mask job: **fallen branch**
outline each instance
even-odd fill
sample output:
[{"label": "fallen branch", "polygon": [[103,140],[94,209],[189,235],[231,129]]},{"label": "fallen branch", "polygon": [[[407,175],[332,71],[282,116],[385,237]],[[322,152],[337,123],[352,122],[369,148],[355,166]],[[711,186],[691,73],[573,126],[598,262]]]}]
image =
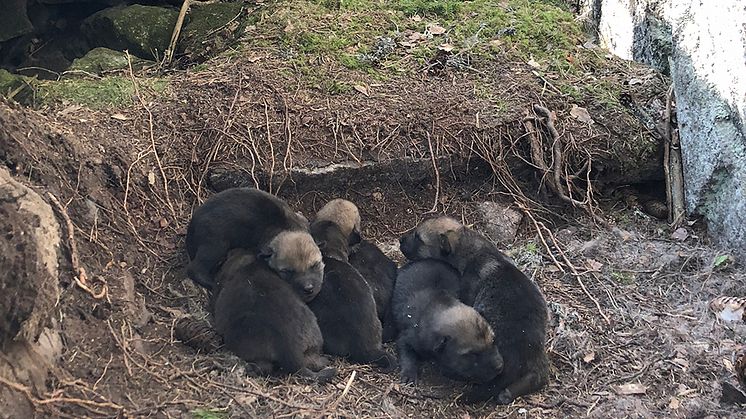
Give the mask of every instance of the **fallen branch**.
[{"label": "fallen branch", "polygon": [[163,66],[169,65],[172,61],[174,52],[177,44],[184,21],[186,15],[188,11],[190,6],[191,0],[184,0],[179,13],[172,35],[169,46],[164,55],[162,63]]},{"label": "fallen branch", "polygon": [[47,194],[50,200],[54,205],[58,212],[65,222],[67,233],[68,244],[70,251],[71,264],[74,273],[73,278],[76,285],[91,295],[95,299],[99,299],[104,298],[107,294],[107,287],[104,283],[101,292],[97,293],[89,286],[86,270],[80,265],[79,256],[76,243],[74,236],[74,226],[66,210],[55,196],[50,191]]},{"label": "fallen branch", "polygon": [[674,98],[673,85],[668,88],[664,120],[665,127],[664,134],[665,147],[664,150],[664,171],[666,179],[666,187],[667,203],[669,215],[669,221],[673,226],[677,226],[682,222],[685,217],[684,194],[684,186],[682,165],[682,161],[679,137],[673,126]]}]

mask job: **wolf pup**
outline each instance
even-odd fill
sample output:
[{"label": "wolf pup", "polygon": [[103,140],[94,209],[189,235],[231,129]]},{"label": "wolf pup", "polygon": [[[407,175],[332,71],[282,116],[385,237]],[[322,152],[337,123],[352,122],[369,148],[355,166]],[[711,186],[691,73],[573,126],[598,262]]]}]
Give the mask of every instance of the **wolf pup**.
[{"label": "wolf pup", "polygon": [[397,265],[389,258],[374,244],[362,238],[361,233],[361,219],[359,210],[355,204],[347,200],[341,199],[333,199],[321,208],[316,215],[315,221],[330,221],[338,225],[345,236],[349,237],[350,248],[348,261],[363,277],[372,289],[376,304],[376,309],[383,328],[384,341],[391,341],[395,336],[395,330],[388,310],[396,276]]},{"label": "wolf pup", "polygon": [[264,261],[258,260],[245,249],[236,249],[231,251],[217,275],[219,285],[213,294],[210,305],[216,331],[222,336],[225,347],[247,362],[253,365],[259,374],[297,374],[321,381],[329,381],[336,373],[335,369],[326,367],[328,360],[321,355],[323,339],[314,315],[288,283],[280,278]]},{"label": "wolf pup", "polygon": [[392,313],[400,332],[397,342],[400,358],[402,382],[416,382],[418,377],[418,360],[423,359],[434,359],[445,376],[453,379],[475,383],[489,382],[499,374],[503,367],[503,361],[494,343],[494,334],[488,323],[473,308],[462,303],[456,297],[459,290],[459,274],[447,264],[436,260],[424,260],[409,263],[399,270],[392,300]]},{"label": "wolf pup", "polygon": [[263,257],[271,268],[292,285],[307,302],[319,292],[323,276],[323,265],[320,251],[307,231],[308,221],[292,210],[285,202],[270,194],[253,188],[232,188],[216,194],[195,210],[187,229],[186,246],[190,261],[187,270],[187,276],[210,291],[215,285],[213,278],[230,249],[243,248]]},{"label": "wolf pup", "polygon": [[321,290],[314,300],[307,304],[316,316],[324,340],[323,349],[325,353],[344,357],[355,363],[373,364],[385,370],[393,369],[396,365],[396,359],[382,349],[382,327],[376,313],[376,307],[370,287],[355,269],[347,263],[348,253],[348,237],[337,224],[330,221],[315,221],[311,226],[311,233],[320,245],[324,258],[324,279]]},{"label": "wolf pup", "polygon": [[545,352],[547,317],[546,303],[539,288],[482,235],[465,227],[453,218],[440,217],[424,221],[411,232],[400,239],[400,247],[404,255],[411,260],[435,258],[446,262],[457,270],[461,276],[460,298],[465,303],[473,306],[490,324],[495,334],[495,342],[504,361],[503,373],[491,381],[472,388],[465,398],[467,402],[481,401],[493,398],[498,402],[504,404],[510,403],[514,398],[535,392],[543,388],[548,380],[549,361]]}]

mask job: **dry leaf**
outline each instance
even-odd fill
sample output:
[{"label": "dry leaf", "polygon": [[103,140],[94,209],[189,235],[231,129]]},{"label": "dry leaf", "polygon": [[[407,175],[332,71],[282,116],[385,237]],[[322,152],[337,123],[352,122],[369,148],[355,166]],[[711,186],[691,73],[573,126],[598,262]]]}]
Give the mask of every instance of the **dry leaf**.
[{"label": "dry leaf", "polygon": [[530,66],[534,68],[540,68],[541,66],[539,63],[532,58],[526,63]]},{"label": "dry leaf", "polygon": [[688,237],[688,233],[686,229],[682,227],[679,227],[681,228],[677,228],[671,235],[671,238],[675,240],[682,241],[683,241]]},{"label": "dry leaf", "polygon": [[601,272],[603,265],[601,262],[599,262],[594,259],[587,259],[586,262],[587,267],[588,266],[589,270],[597,272]]},{"label": "dry leaf", "polygon": [[647,390],[647,387],[641,384],[637,383],[628,383],[630,384],[625,384],[617,386],[615,390],[620,395],[636,395],[645,394]]},{"label": "dry leaf", "polygon": [[369,91],[367,87],[363,85],[354,85],[353,88],[357,91],[365,95],[365,96],[369,96]]},{"label": "dry leaf", "polygon": [[498,39],[494,39],[489,42],[490,46],[494,47],[498,47],[502,45],[503,45],[504,42],[502,40]]},{"label": "dry leaf", "polygon": [[679,409],[680,405],[680,400],[675,397],[671,397],[671,398],[668,405],[669,409],[674,410]]},{"label": "dry leaf", "polygon": [[159,222],[159,226],[162,228],[163,228],[167,227],[169,223],[168,222],[165,218],[160,218]]},{"label": "dry leaf", "polygon": [[583,357],[583,361],[586,363],[589,363],[595,360],[596,356],[594,351],[592,351],[588,353]]},{"label": "dry leaf", "polygon": [[120,113],[116,113],[111,115],[111,118],[116,120],[123,121],[129,120],[129,118],[124,115]]},{"label": "dry leaf", "polygon": [[446,31],[447,30],[443,27],[437,24],[429,24],[427,30],[433,35],[441,35],[445,33]]},{"label": "dry leaf", "polygon": [[152,172],[149,172],[147,176],[149,185],[153,186],[156,182],[155,174],[151,171]]},{"label": "dry leaf", "polygon": [[415,42],[428,38],[425,35],[419,32],[412,32],[408,37],[410,41]]},{"label": "dry leaf", "polygon": [[410,19],[415,22],[420,22],[422,21],[422,17],[416,14],[415,13]]},{"label": "dry leaf", "polygon": [[454,48],[454,46],[450,44],[446,43],[439,45],[438,49],[443,51],[448,52],[452,51]]},{"label": "dry leaf", "polygon": [[249,62],[252,63],[256,62],[264,58],[263,56],[255,55],[254,56],[250,56],[248,59]]},{"label": "dry leaf", "polygon": [[570,113],[571,116],[584,123],[592,124],[594,122],[589,113],[587,109],[573,104]]}]

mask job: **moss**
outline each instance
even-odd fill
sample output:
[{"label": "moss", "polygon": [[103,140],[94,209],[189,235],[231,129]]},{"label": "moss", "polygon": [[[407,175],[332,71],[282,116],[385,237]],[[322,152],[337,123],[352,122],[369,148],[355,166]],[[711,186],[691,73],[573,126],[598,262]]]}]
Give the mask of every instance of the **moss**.
[{"label": "moss", "polygon": [[223,419],[228,418],[228,415],[224,412],[220,410],[214,409],[198,409],[191,412],[194,419]]},{"label": "moss", "polygon": [[23,104],[29,104],[33,98],[33,84],[35,79],[13,74],[4,69],[0,69],[0,96],[15,100],[16,101]]},{"label": "moss", "polygon": [[[104,72],[125,69],[129,67],[128,59],[125,53],[101,47],[97,47],[90,51],[84,56],[74,60],[68,71],[75,72],[83,72],[95,74],[100,74]],[[132,56],[131,59],[134,68],[141,67],[148,61]]]},{"label": "moss", "polygon": [[[133,102],[135,91],[131,79],[120,76],[110,76],[99,79],[69,79],[58,81],[39,81],[35,87],[37,92],[36,96],[39,104],[58,102],[69,102],[95,109],[101,109],[131,106]],[[140,79],[138,85],[141,94],[161,94],[167,89],[168,81],[161,79]]]},{"label": "moss", "polygon": [[247,22],[242,14],[243,6],[242,2],[234,3],[218,3],[193,6],[188,16],[188,20],[184,27],[178,51],[186,53],[193,58],[204,59],[217,52],[225,49],[239,37]]},{"label": "moss", "polygon": [[126,7],[118,7],[105,9],[87,18],[81,25],[81,29],[92,45],[107,47],[116,50],[128,50],[133,54],[143,58],[159,58],[167,48],[179,13],[172,9],[151,6],[133,5]]}]

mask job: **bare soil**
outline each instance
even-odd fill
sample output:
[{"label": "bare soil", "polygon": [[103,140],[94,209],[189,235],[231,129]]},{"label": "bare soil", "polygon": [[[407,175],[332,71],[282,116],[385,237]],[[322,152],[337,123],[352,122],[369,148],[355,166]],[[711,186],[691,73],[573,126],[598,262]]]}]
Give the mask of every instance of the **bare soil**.
[{"label": "bare soil", "polygon": [[[743,346],[744,326],[719,324],[706,305],[713,296],[746,294],[745,273],[735,264],[713,268],[713,259],[727,251],[711,247],[698,223],[689,226],[686,240],[672,240],[669,226],[617,201],[601,202],[611,227],[598,227],[580,210],[544,203],[548,211],[523,207],[524,219],[516,241],[505,249],[543,289],[552,315],[548,349],[553,366],[551,383],[544,391],[505,406],[459,404],[461,385],[428,374],[419,387],[398,384],[398,374],[381,374],[368,367],[335,362],[340,372],[330,385],[320,386],[295,378],[259,378],[247,376],[241,361],[227,353],[199,354],[174,338],[174,322],[183,315],[204,316],[205,293],[185,278],[184,231],[193,208],[211,194],[206,181],[211,170],[225,167],[255,176],[257,185],[267,187],[267,176],[284,176],[291,168],[407,157],[427,158],[458,152],[477,161],[482,149],[468,145],[482,140],[482,146],[522,136],[520,120],[542,86],[531,73],[494,87],[506,95],[525,95],[524,107],[509,110],[498,119],[475,120],[481,109],[468,79],[442,77],[389,84],[374,96],[323,102],[307,89],[295,89],[267,64],[229,62],[217,73],[175,73],[169,98],[154,100],[142,91],[135,107],[97,112],[68,103],[36,112],[0,101],[0,159],[19,179],[53,193],[64,205],[75,226],[75,241],[94,292],[89,294],[73,284],[69,250],[61,256],[63,294],[53,314],[61,326],[65,347],[61,362],[52,372],[47,391],[30,395],[40,417],[265,417],[307,416],[374,417],[721,417],[741,417],[741,409],[719,402],[721,381],[733,381],[732,354]],[[289,177],[277,193],[308,216],[332,197],[343,196],[358,204],[363,215],[364,233],[401,261],[394,241],[433,209],[479,225],[476,204],[488,200],[511,202],[500,180],[482,171],[442,172],[439,179],[408,181],[406,175],[351,188],[328,188],[298,193]],[[624,133],[625,127],[574,126],[569,118],[559,118],[577,138],[604,138],[604,143]],[[570,105],[554,96],[548,103],[564,112]],[[490,128],[466,130],[462,121]],[[529,184],[535,180],[529,176],[518,180]],[[630,395],[628,384],[639,384]]]}]

